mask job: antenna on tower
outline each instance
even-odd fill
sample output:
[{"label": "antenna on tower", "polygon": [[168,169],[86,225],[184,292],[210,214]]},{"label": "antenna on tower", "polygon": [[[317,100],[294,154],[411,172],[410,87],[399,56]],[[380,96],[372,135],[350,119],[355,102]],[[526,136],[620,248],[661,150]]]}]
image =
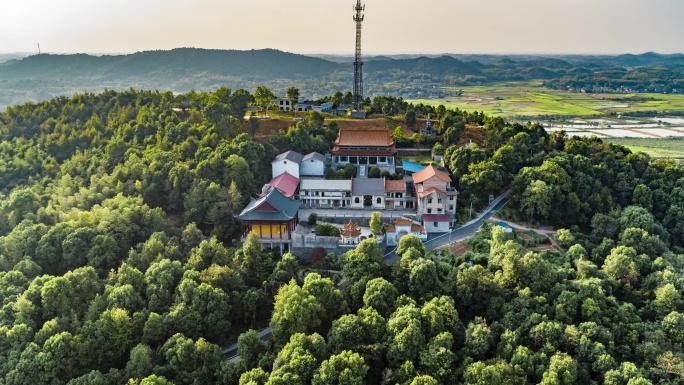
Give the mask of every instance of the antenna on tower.
[{"label": "antenna on tower", "polygon": [[354,79],[353,102],[354,110],[358,111],[362,110],[363,102],[363,74],[362,69],[363,63],[361,55],[361,39],[362,23],[364,19],[363,11],[365,10],[365,5],[361,5],[361,0],[357,0],[356,4],[353,8],[355,12],[353,19],[356,23],[356,44],[354,68]]},{"label": "antenna on tower", "polygon": [[40,55],[41,54],[40,45],[38,42],[38,54]]}]

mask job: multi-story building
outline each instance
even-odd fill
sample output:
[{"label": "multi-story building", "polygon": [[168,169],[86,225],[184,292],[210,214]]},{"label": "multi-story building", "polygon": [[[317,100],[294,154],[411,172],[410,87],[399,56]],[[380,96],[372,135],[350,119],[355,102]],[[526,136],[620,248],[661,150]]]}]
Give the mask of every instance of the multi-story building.
[{"label": "multi-story building", "polygon": [[431,165],[420,171],[415,173],[412,177],[416,193],[418,215],[433,214],[448,214],[453,217],[456,211],[458,191],[451,186],[451,179],[448,173],[439,169],[435,165]]},{"label": "multi-story building", "polygon": [[414,197],[407,190],[407,186],[405,180],[385,180],[385,201],[386,209],[397,209],[401,210],[414,208]]},{"label": "multi-story building", "polygon": [[330,180],[303,178],[300,184],[300,197],[303,207],[327,208],[346,207],[351,207],[352,180]]}]

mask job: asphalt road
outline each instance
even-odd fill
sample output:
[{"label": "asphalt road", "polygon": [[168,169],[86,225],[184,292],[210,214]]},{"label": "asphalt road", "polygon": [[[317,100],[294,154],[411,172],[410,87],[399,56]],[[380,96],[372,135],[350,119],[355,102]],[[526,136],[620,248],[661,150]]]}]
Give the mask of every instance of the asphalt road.
[{"label": "asphalt road", "polygon": [[[508,201],[508,193],[505,193],[496,199],[493,204],[488,207],[483,213],[480,213],[476,219],[454,230],[449,234],[442,235],[442,236],[431,240],[426,243],[426,251],[430,251],[434,249],[448,244],[454,242],[463,240],[471,237],[477,232],[484,222],[496,214]],[[238,348],[236,343],[222,350],[223,356],[233,362],[239,359],[237,352]],[[273,337],[272,332],[272,328],[268,327],[258,332],[259,338],[264,341],[270,341]],[[396,249],[382,258],[387,262],[394,264],[398,262],[400,258],[396,254]]]},{"label": "asphalt road", "polygon": [[[497,213],[508,201],[508,194],[506,193],[499,197],[499,198],[474,220],[452,231],[452,232],[431,240],[425,243],[426,251],[430,251],[448,244],[470,238],[478,231],[482,224]],[[394,250],[383,257],[386,262],[393,264],[397,263],[400,259],[395,250]]]}]

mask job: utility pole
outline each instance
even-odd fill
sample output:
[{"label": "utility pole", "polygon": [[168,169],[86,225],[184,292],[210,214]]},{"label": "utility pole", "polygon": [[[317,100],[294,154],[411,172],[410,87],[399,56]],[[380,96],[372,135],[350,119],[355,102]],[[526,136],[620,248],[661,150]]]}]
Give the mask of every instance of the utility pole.
[{"label": "utility pole", "polygon": [[353,19],[356,23],[356,44],[354,68],[354,78],[353,103],[354,110],[359,111],[362,109],[363,103],[363,74],[362,70],[363,62],[361,56],[361,41],[362,23],[364,19],[363,11],[365,10],[365,5],[361,5],[361,0],[357,0],[356,4],[353,8],[355,12]]}]

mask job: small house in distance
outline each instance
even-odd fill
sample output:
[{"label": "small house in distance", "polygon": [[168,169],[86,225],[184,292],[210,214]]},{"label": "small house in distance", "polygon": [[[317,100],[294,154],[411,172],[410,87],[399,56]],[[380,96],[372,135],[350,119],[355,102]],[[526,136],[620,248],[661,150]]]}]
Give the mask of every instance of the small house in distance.
[{"label": "small house in distance", "polygon": [[300,166],[304,157],[303,155],[295,151],[287,151],[287,152],[280,154],[271,162],[272,166],[272,177],[274,178],[286,172],[295,177],[300,179]]},{"label": "small house in distance", "polygon": [[256,233],[260,240],[263,248],[269,247],[274,248],[279,248],[281,252],[289,251],[291,242],[291,234],[295,229],[299,222],[298,211],[300,207],[300,201],[291,199],[282,194],[279,189],[273,188],[265,195],[258,199],[253,199],[241,213],[234,217],[242,222],[242,241],[252,232]]},{"label": "small house in distance", "polygon": [[293,110],[293,108],[291,100],[287,98],[276,98],[271,100],[271,103],[275,105],[281,111],[288,111]]},{"label": "small house in distance", "polygon": [[325,174],[325,165],[326,157],[318,152],[312,152],[312,153],[305,155],[302,160],[300,167],[300,173],[301,177],[318,177],[323,178]]},{"label": "small house in distance", "polygon": [[324,102],[306,101],[303,102],[298,102],[295,106],[295,110],[304,112],[311,111],[315,111],[320,113],[323,112],[331,112],[333,107],[333,102]]}]

